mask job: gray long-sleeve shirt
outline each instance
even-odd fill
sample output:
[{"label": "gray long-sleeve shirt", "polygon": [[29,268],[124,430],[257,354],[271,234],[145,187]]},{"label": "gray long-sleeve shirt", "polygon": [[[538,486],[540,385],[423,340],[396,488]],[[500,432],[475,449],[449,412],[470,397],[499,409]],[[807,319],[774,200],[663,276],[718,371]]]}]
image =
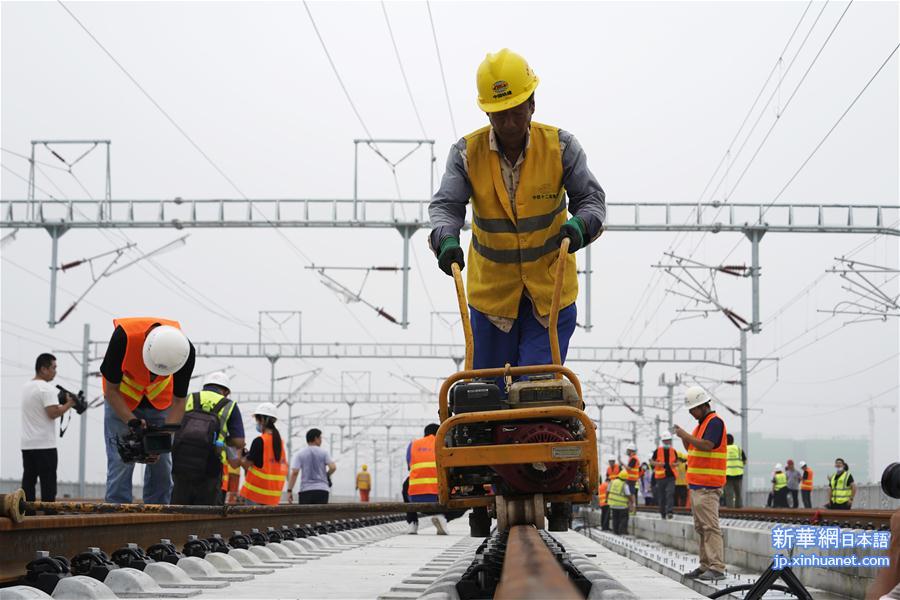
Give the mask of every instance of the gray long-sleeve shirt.
[{"label": "gray long-sleeve shirt", "polygon": [[[586,156],[580,144],[572,134],[560,129],[559,134],[563,171],[562,184],[566,188],[569,212],[583,220],[586,228],[586,238],[592,242],[600,233],[606,217],[605,194],[596,178],[587,166]],[[467,139],[462,138],[451,148],[440,187],[434,195],[429,207],[432,230],[429,239],[430,246],[435,253],[439,250],[441,241],[448,236],[458,237],[465,220],[466,207],[472,195],[472,188],[468,173],[466,154]],[[518,169],[522,165],[520,160],[514,168]],[[505,159],[501,154],[501,164]]]}]

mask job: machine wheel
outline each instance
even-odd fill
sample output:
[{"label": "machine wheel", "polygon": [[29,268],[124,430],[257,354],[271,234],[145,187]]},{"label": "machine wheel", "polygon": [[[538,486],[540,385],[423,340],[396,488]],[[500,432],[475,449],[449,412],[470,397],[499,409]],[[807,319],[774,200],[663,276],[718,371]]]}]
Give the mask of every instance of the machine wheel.
[{"label": "machine wheel", "polygon": [[471,537],[485,538],[490,536],[492,521],[488,513],[487,507],[475,507],[469,516],[470,534]]},{"label": "machine wheel", "polygon": [[572,508],[570,503],[551,503],[548,519],[548,527],[549,531],[566,531],[570,528],[571,520],[571,510]]}]

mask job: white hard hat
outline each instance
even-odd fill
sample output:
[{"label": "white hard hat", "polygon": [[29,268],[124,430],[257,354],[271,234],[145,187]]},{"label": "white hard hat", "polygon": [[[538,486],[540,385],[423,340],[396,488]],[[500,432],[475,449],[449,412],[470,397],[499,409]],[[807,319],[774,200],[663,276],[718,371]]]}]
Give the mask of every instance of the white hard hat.
[{"label": "white hard hat", "polygon": [[181,369],[187,361],[190,353],[190,344],[186,336],[177,328],[166,325],[161,325],[152,329],[147,335],[143,347],[142,357],[146,368],[153,374],[163,376],[171,375]]},{"label": "white hard hat", "polygon": [[783,470],[783,466],[782,463],[776,463],[774,469],[777,471]]},{"label": "white hard hat", "polygon": [[256,415],[272,417],[273,419],[277,419],[277,409],[274,404],[268,402],[264,402],[255,409],[252,414]]},{"label": "white hard hat", "polygon": [[626,447],[626,451],[636,451],[636,447],[635,444],[631,443],[629,443]]},{"label": "white hard hat", "polygon": [[667,440],[671,441],[672,439],[672,434],[669,432],[663,432],[660,437],[661,441]]},{"label": "white hard hat", "polygon": [[801,468],[807,466],[807,464],[806,462],[801,460],[799,463],[798,463]]},{"label": "white hard hat", "polygon": [[685,407],[690,410],[705,403],[709,403],[711,399],[708,393],[700,386],[693,386],[688,388],[685,394]]},{"label": "white hard hat", "polygon": [[229,376],[224,371],[218,371],[207,374],[203,381],[203,385],[215,385],[219,387],[224,388],[230,392],[231,389]]}]

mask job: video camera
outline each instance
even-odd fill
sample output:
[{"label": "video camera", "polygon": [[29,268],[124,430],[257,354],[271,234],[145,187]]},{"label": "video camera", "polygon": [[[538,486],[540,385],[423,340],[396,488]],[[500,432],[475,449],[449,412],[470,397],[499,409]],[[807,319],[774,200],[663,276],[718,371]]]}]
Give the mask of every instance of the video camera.
[{"label": "video camera", "polygon": [[180,429],[180,425],[176,424],[158,425],[148,425],[144,426],[140,420],[134,419],[129,425],[130,430],[127,435],[116,437],[116,443],[119,454],[124,463],[147,463],[149,459],[163,453],[172,452],[172,434]]},{"label": "video camera", "polygon": [[58,401],[60,405],[65,404],[71,396],[75,401],[74,408],[78,414],[82,414],[88,409],[88,405],[85,399],[83,391],[80,391],[76,394],[66,389],[59,385],[55,387],[59,390],[58,397]]}]

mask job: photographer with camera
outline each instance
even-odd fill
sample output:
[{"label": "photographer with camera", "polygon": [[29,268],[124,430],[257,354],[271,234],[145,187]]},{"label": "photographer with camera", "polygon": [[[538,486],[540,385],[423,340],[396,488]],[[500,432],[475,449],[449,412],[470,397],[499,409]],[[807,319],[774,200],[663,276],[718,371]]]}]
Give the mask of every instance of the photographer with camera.
[{"label": "photographer with camera", "polygon": [[57,466],[58,460],[56,436],[54,421],[76,405],[77,397],[69,392],[58,392],[56,387],[49,383],[55,379],[57,372],[57,362],[54,355],[42,352],[37,358],[35,364],[35,376],[24,386],[22,394],[22,410],[21,445],[23,468],[22,485],[27,501],[34,501],[36,497],[36,482],[40,480],[41,500],[47,502],[55,502],[57,489]]},{"label": "photographer with camera", "polygon": [[132,476],[135,462],[147,463],[144,473],[143,502],[149,504],[169,504],[173,490],[171,451],[171,432],[177,429],[184,413],[185,403],[195,359],[194,347],[182,332],[177,321],[151,317],[115,318],[113,332],[100,370],[103,377],[103,388],[106,401],[104,418],[107,460],[106,503],[132,503]]}]

